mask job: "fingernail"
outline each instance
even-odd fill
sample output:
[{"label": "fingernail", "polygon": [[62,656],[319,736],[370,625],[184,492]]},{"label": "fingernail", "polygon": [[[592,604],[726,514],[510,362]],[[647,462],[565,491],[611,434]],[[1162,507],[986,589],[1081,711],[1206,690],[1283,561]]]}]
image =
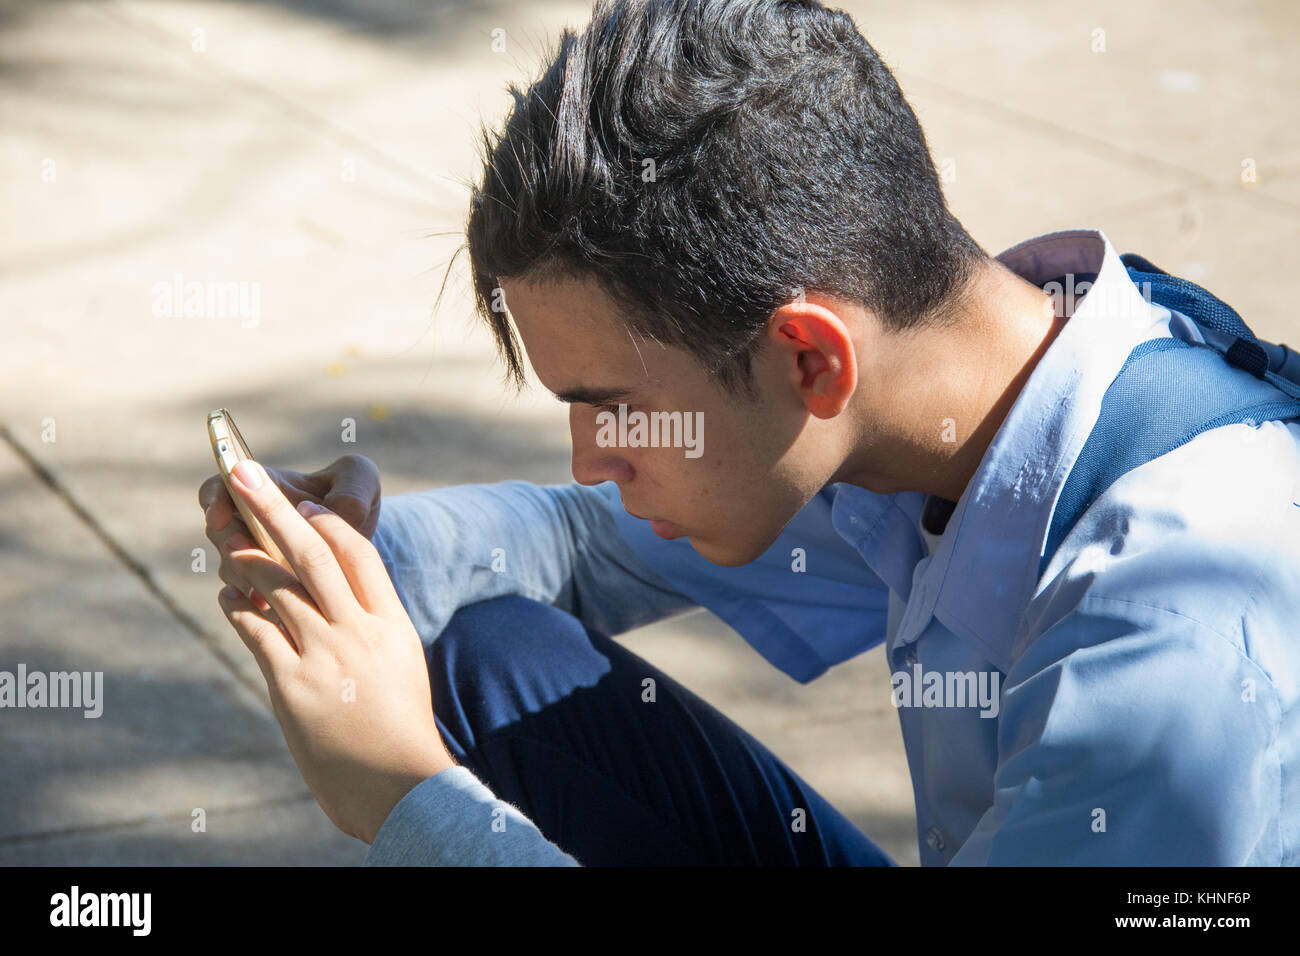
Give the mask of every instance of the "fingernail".
[{"label": "fingernail", "polygon": [[308,517],[325,513],[326,509],[306,499],[297,504],[297,509],[304,517]]},{"label": "fingernail", "polygon": [[241,483],[251,489],[259,489],[262,485],[261,469],[251,460],[241,460],[232,471],[239,479]]},{"label": "fingernail", "polygon": [[221,591],[219,596],[227,600],[234,600],[242,597],[242,593],[239,589],[232,585],[226,585]]}]

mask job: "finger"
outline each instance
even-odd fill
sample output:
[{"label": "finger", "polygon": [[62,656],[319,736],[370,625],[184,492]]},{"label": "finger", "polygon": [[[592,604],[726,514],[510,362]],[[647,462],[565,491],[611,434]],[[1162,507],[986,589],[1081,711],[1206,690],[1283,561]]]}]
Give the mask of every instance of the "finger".
[{"label": "finger", "polygon": [[249,599],[257,610],[279,624],[279,619],[270,605],[251,584],[239,572],[233,560],[227,560],[230,550],[256,549],[258,545],[246,536],[233,535],[230,539],[230,548],[223,547],[221,561],[218,568],[218,576],[223,582],[236,588]]},{"label": "finger", "polygon": [[233,520],[228,522],[222,530],[215,531],[209,526],[207,536],[217,548],[220,559],[218,571],[219,578],[227,584],[237,587],[262,613],[271,613],[270,606],[238,571],[228,557],[231,551],[260,547],[253,539],[241,516],[236,514]]},{"label": "finger", "polygon": [[257,613],[246,597],[226,586],[218,594],[219,604],[240,638],[254,656],[268,684],[281,683],[291,674],[299,659],[299,653],[292,640],[283,630]]},{"label": "finger", "polygon": [[[224,528],[232,515],[237,513],[221,475],[214,475],[204,481],[199,487],[199,502],[204,511],[208,525],[218,530]],[[303,499],[320,500],[320,496],[307,476],[291,470],[264,468],[272,479],[282,490],[287,498],[294,504]]]},{"label": "finger", "polygon": [[[226,558],[228,542],[234,538],[239,538],[246,542],[252,541],[251,535],[241,516],[229,509],[223,511],[222,502],[218,500],[209,506],[205,531],[207,537],[217,549],[220,562],[219,574],[226,583],[236,586],[247,595],[249,591],[249,584],[233,572]],[[238,547],[250,547],[248,543],[242,543]],[[225,501],[230,501],[227,494]]]},{"label": "finger", "polygon": [[223,490],[222,494],[210,504],[205,512],[205,530],[210,540],[219,547],[224,543],[224,539],[233,533],[247,533],[248,529],[241,516],[236,510],[228,493]]},{"label": "finger", "polygon": [[198,500],[201,508],[206,510],[215,499],[219,490],[225,487],[220,475],[212,475],[200,484],[198,492]]},{"label": "finger", "polygon": [[304,501],[298,505],[298,510],[329,545],[361,606],[371,613],[380,616],[389,616],[404,611],[380,556],[373,544],[351,524],[338,515],[311,502]]},{"label": "finger", "polygon": [[[269,607],[264,600],[251,594],[251,585],[237,572],[226,558],[228,540],[239,537],[243,542],[251,541],[251,537],[241,516],[235,511],[227,490],[218,475],[219,492],[209,498],[209,503],[205,511],[205,534],[217,549],[219,560],[218,576],[222,581],[239,589],[241,593],[251,597],[255,606],[264,612]],[[247,543],[241,543],[240,547],[249,547]]]},{"label": "finger", "polygon": [[249,597],[254,605],[259,594],[268,604],[270,609],[263,612],[263,616],[274,617],[300,650],[305,651],[316,635],[324,633],[328,628],[326,620],[300,580],[257,546],[241,548],[235,546],[244,543],[236,538],[227,543],[227,558],[232,563],[235,573],[242,576],[250,585]]},{"label": "finger", "polygon": [[200,507],[204,510],[207,527],[218,529],[225,527],[233,510],[233,505],[221,475],[213,475],[200,484],[198,496]]},{"label": "finger", "polygon": [[252,586],[235,569],[233,562],[226,560],[223,552],[223,559],[218,569],[218,577],[223,583],[235,587],[245,596],[249,596]]},{"label": "finger", "polygon": [[[330,547],[285,498],[279,487],[266,479],[266,473],[256,461],[246,460],[239,463],[232,473],[232,483],[251,511],[263,525],[287,561],[318,612],[331,622],[354,620],[360,606]],[[272,595],[254,574],[260,570],[263,575],[270,575],[261,565],[245,565],[240,570],[281,615],[287,623],[293,623],[277,605]],[[276,577],[269,577],[267,581],[283,587]]]},{"label": "finger", "polygon": [[[215,492],[210,490],[211,479],[201,487],[200,500],[210,500],[205,515],[207,537],[217,548],[221,559],[218,574],[221,580],[239,589],[259,611],[278,623],[278,618],[268,602],[240,575],[226,559],[228,542],[237,537],[241,539],[235,547],[239,549],[259,547],[253,542],[250,530],[235,507],[222,478],[214,475],[217,485]],[[279,482],[280,476],[272,470],[273,477]],[[290,471],[289,476],[298,474]]]},{"label": "finger", "polygon": [[284,469],[269,468],[262,466],[292,505],[303,499],[319,501],[320,496],[311,477],[300,472]]},{"label": "finger", "polygon": [[325,495],[321,503],[333,513],[337,515],[354,529],[358,529],[363,526],[369,516],[370,510],[370,504],[349,491],[340,489],[336,489]]},{"label": "finger", "polygon": [[330,477],[331,483],[321,503],[364,534],[379,500],[381,484],[378,469],[370,459],[359,455],[346,455],[323,470],[323,474]]}]

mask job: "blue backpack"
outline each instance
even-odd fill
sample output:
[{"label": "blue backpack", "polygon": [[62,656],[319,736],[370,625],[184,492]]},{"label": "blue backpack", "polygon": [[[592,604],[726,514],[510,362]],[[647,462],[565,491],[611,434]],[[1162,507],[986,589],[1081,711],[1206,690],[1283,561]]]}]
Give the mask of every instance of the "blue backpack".
[{"label": "blue backpack", "polygon": [[1150,283],[1150,301],[1191,318],[1206,339],[1206,344],[1190,343],[1175,337],[1159,337],[1136,345],[1103,399],[1099,417],[1067,479],[1055,509],[1039,567],[1040,578],[1055,551],[1082,514],[1120,476],[1183,445],[1206,430],[1226,425],[1300,418],[1300,352],[1258,339],[1233,309],[1199,285],[1167,273],[1132,252],[1120,257],[1135,284]]}]

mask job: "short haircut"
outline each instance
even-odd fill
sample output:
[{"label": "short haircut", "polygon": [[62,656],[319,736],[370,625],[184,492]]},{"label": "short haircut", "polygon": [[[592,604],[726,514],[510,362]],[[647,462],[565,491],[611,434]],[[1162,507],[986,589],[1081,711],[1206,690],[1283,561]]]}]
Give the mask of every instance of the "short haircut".
[{"label": "short haircut", "polygon": [[599,0],[582,35],[566,29],[544,74],[525,91],[511,83],[514,104],[500,132],[483,131],[484,179],[473,191],[467,233],[477,312],[489,323],[509,377],[519,386],[524,378],[518,341],[496,292],[499,279],[593,278],[625,312],[624,323],[641,336],[689,351],[719,385],[752,393],[751,362],[771,313],[806,290],[863,304],[893,331],[934,320],[987,255],[949,211],[922,129],[889,70],[847,14],[811,0]]}]

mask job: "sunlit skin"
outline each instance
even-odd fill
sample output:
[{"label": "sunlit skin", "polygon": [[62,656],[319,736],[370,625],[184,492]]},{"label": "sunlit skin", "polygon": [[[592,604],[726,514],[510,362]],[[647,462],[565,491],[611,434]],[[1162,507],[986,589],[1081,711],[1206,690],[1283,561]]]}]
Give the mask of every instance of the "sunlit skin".
[{"label": "sunlit skin", "polygon": [[[569,405],[573,477],[582,484],[617,482],[625,509],[636,516],[671,523],[656,529],[670,537],[687,537],[700,556],[719,565],[745,565],[765,552],[788,522],[826,483],[849,482],[882,494],[915,489],[957,502],[1032,370],[1069,317],[1055,315],[1051,296],[989,259],[940,322],[898,334],[885,329],[875,314],[858,304],[811,292],[778,308],[769,319],[752,369],[758,397],[754,400],[718,387],[686,350],[660,345],[632,333],[618,318],[620,309],[595,282],[573,276],[536,282],[503,277],[499,282],[529,362],[541,384]],[[596,442],[600,406],[622,403],[634,410],[703,412],[703,456],[688,459],[681,448],[601,447]],[[953,421],[957,441],[944,441],[946,419]]]}]

